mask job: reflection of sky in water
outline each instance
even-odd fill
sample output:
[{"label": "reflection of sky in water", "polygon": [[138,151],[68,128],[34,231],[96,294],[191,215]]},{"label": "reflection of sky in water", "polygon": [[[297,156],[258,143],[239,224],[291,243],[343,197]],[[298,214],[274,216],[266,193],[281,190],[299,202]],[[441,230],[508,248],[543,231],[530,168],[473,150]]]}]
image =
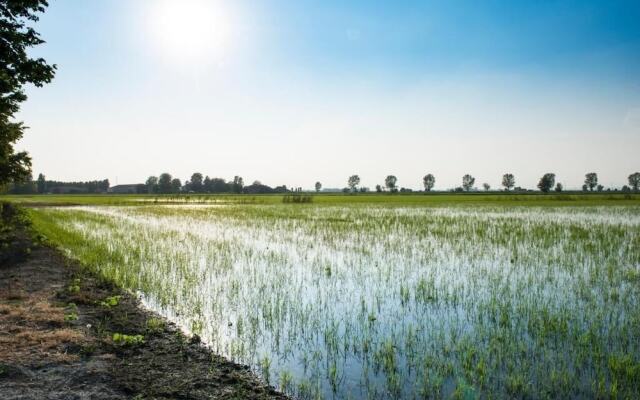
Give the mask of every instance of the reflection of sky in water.
[{"label": "reflection of sky in water", "polygon": [[[65,228],[108,244],[109,251],[119,252],[132,267],[113,266],[125,274],[138,270],[135,279],[145,293],[145,303],[189,330],[197,332],[215,350],[261,371],[260,365],[268,357],[271,383],[277,383],[284,370],[292,374],[296,385],[307,385],[309,394],[318,390],[328,398],[335,389],[338,397],[388,396],[397,388],[404,397],[411,397],[422,389],[434,394],[430,385],[441,386],[448,395],[465,375],[464,347],[470,342],[481,357],[492,366],[490,374],[500,395],[501,380],[510,367],[485,348],[488,342],[502,336],[524,346],[516,356],[531,382],[547,379],[545,370],[552,365],[564,365],[575,342],[567,338],[558,339],[567,353],[552,354],[556,344],[535,341],[538,314],[566,320],[572,329],[584,330],[597,325],[606,344],[615,350],[618,328],[628,326],[627,306],[637,304],[638,291],[615,280],[605,280],[598,271],[612,263],[621,268],[638,269],[639,250],[630,246],[639,236],[640,213],[633,207],[555,208],[441,208],[230,206],[196,206],[128,207],[82,207],[57,210],[79,216],[67,221]],[[625,302],[614,308],[604,303],[611,290],[619,291]],[[572,360],[568,369],[578,375],[591,365]],[[531,357],[542,352],[548,355],[543,360]],[[602,324],[604,312],[613,320]]]}]

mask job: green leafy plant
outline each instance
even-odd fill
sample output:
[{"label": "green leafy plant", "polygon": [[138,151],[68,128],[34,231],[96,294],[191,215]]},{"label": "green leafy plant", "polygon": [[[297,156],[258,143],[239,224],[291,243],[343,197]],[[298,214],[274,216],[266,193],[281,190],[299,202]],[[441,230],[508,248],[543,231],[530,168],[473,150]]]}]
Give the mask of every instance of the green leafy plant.
[{"label": "green leafy plant", "polygon": [[75,303],[69,303],[66,308],[64,316],[64,321],[69,322],[78,320],[78,311],[77,307]]},{"label": "green leafy plant", "polygon": [[67,288],[67,290],[70,294],[74,294],[79,292],[80,291],[80,287],[81,281],[79,278],[74,278],[71,283]]},{"label": "green leafy plant", "polygon": [[270,357],[266,356],[261,360],[260,361],[260,367],[262,374],[264,380],[269,384],[270,378],[270,372],[271,362]]},{"label": "green leafy plant", "polygon": [[121,297],[120,295],[115,295],[117,296],[111,296],[106,298],[102,301],[99,304],[103,307],[109,308],[114,307],[118,305]]},{"label": "green leafy plant", "polygon": [[118,345],[123,346],[136,346],[140,345],[144,343],[144,335],[130,335],[119,333],[114,333],[112,337],[113,342]]},{"label": "green leafy plant", "polygon": [[149,318],[146,322],[146,327],[148,331],[153,332],[157,332],[162,331],[164,325],[164,321],[160,318],[152,317],[153,318]]}]

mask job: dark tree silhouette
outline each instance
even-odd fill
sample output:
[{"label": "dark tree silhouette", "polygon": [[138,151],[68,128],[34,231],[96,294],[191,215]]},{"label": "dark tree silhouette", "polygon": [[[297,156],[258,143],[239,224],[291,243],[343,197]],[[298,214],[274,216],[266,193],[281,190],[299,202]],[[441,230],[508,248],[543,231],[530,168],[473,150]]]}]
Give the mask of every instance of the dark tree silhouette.
[{"label": "dark tree silhouette", "polygon": [[203,176],[200,172],[196,172],[192,174],[190,181],[190,188],[193,192],[200,193],[204,191]]},{"label": "dark tree silhouette", "polygon": [[563,186],[559,181],[556,185],[554,190],[557,192],[562,192],[563,190]]},{"label": "dark tree silhouette", "polygon": [[173,178],[171,182],[171,193],[179,193],[181,190],[182,185],[180,179],[176,178]]},{"label": "dark tree silhouette", "polygon": [[357,175],[353,175],[348,178],[348,186],[351,191],[352,192],[356,192],[357,188],[357,187],[360,183],[360,177]]},{"label": "dark tree silhouette", "polygon": [[397,192],[397,177],[393,175],[388,175],[385,179],[385,185],[389,190],[391,193]]},{"label": "dark tree silhouette", "polygon": [[37,188],[36,184],[32,180],[30,173],[25,180],[21,181],[17,181],[10,184],[8,188],[8,193],[13,194],[32,194],[37,193]]},{"label": "dark tree silhouette", "polygon": [[172,192],[172,178],[171,174],[167,173],[163,173],[159,176],[158,183],[158,192],[163,194],[167,194]]},{"label": "dark tree silhouette", "polygon": [[640,172],[636,172],[631,174],[628,176],[628,181],[629,185],[634,191],[638,191],[640,187]]},{"label": "dark tree silhouette", "polygon": [[320,183],[319,181],[315,183],[315,188],[316,192],[320,192],[320,191],[322,187],[321,181]]},{"label": "dark tree silhouette", "polygon": [[37,192],[40,194],[42,194],[46,192],[46,180],[45,176],[41,173],[38,175],[37,182]]},{"label": "dark tree silhouette", "polygon": [[429,192],[434,187],[435,183],[435,176],[429,173],[423,177],[423,184],[425,191]]},{"label": "dark tree silhouette", "polygon": [[462,186],[464,190],[468,192],[472,189],[476,179],[469,174],[467,174],[463,176],[462,181]]},{"label": "dark tree silhouette", "polygon": [[30,83],[39,88],[53,79],[56,66],[47,64],[43,58],[30,58],[26,50],[44,42],[36,31],[27,24],[38,20],[38,14],[43,12],[48,5],[47,0],[1,0],[0,5],[0,186],[13,181],[19,182],[31,180],[31,157],[25,152],[15,152],[14,145],[23,135],[26,128],[21,121],[16,123],[13,119],[20,109],[20,104],[27,99],[23,86]]},{"label": "dark tree silhouette", "polygon": [[13,182],[8,187],[8,193],[13,194],[28,194],[49,192],[58,194],[63,193],[103,193],[108,191],[110,184],[108,179],[89,181],[60,181],[46,180],[44,174],[39,174],[39,178],[35,181],[28,180],[24,182]]},{"label": "dark tree silhouette", "polygon": [[598,178],[597,173],[593,172],[585,174],[585,180],[584,182],[590,191],[593,191],[596,186],[597,188],[598,182]]},{"label": "dark tree silhouette", "polygon": [[234,179],[232,185],[232,191],[235,193],[242,193],[244,185],[243,178],[239,176],[234,176]]},{"label": "dark tree silhouette", "polygon": [[110,183],[108,179],[104,179],[104,180],[98,183],[98,188],[100,191],[107,192],[110,186]]},{"label": "dark tree silhouette", "polygon": [[555,174],[553,173],[546,173],[541,178],[537,186],[541,191],[545,193],[549,192],[552,187],[553,189],[553,187],[555,183]]},{"label": "dark tree silhouette", "polygon": [[510,173],[507,173],[503,175],[502,180],[502,186],[508,191],[515,186],[515,180],[514,175]]},{"label": "dark tree silhouette", "polygon": [[158,178],[155,176],[151,176],[146,180],[145,184],[147,188],[147,192],[151,194],[152,193],[157,193],[158,191]]},{"label": "dark tree silhouette", "polygon": [[214,193],[222,193],[231,191],[230,185],[228,185],[226,181],[224,179],[220,178],[212,178],[211,181],[211,192]]}]

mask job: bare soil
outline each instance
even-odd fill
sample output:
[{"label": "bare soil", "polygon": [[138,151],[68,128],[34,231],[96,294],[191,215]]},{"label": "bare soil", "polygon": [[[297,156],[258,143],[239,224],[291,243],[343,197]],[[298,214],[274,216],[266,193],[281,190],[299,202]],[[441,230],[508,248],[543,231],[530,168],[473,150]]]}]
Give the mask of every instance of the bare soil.
[{"label": "bare soil", "polygon": [[[283,399],[287,398],[260,381],[247,367],[233,363],[213,353],[199,342],[198,337],[188,338],[173,325],[141,307],[136,298],[93,275],[77,263],[47,245],[34,245],[28,230],[22,229],[2,251],[0,258],[0,399]],[[116,334],[128,335],[132,342],[117,341]]]}]

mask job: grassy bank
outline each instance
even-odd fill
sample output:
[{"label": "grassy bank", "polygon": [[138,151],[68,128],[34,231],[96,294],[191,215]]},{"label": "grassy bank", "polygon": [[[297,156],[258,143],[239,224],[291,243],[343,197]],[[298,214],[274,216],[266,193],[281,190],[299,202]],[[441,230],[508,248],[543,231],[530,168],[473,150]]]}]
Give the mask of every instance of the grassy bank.
[{"label": "grassy bank", "polygon": [[198,337],[188,337],[167,320],[142,308],[136,295],[115,284],[103,274],[61,254],[39,233],[33,232],[25,214],[11,206],[3,206],[0,267],[0,399],[68,398],[72,396],[100,400],[149,399],[282,399],[286,398],[263,383],[246,367],[229,361],[203,346]]}]

